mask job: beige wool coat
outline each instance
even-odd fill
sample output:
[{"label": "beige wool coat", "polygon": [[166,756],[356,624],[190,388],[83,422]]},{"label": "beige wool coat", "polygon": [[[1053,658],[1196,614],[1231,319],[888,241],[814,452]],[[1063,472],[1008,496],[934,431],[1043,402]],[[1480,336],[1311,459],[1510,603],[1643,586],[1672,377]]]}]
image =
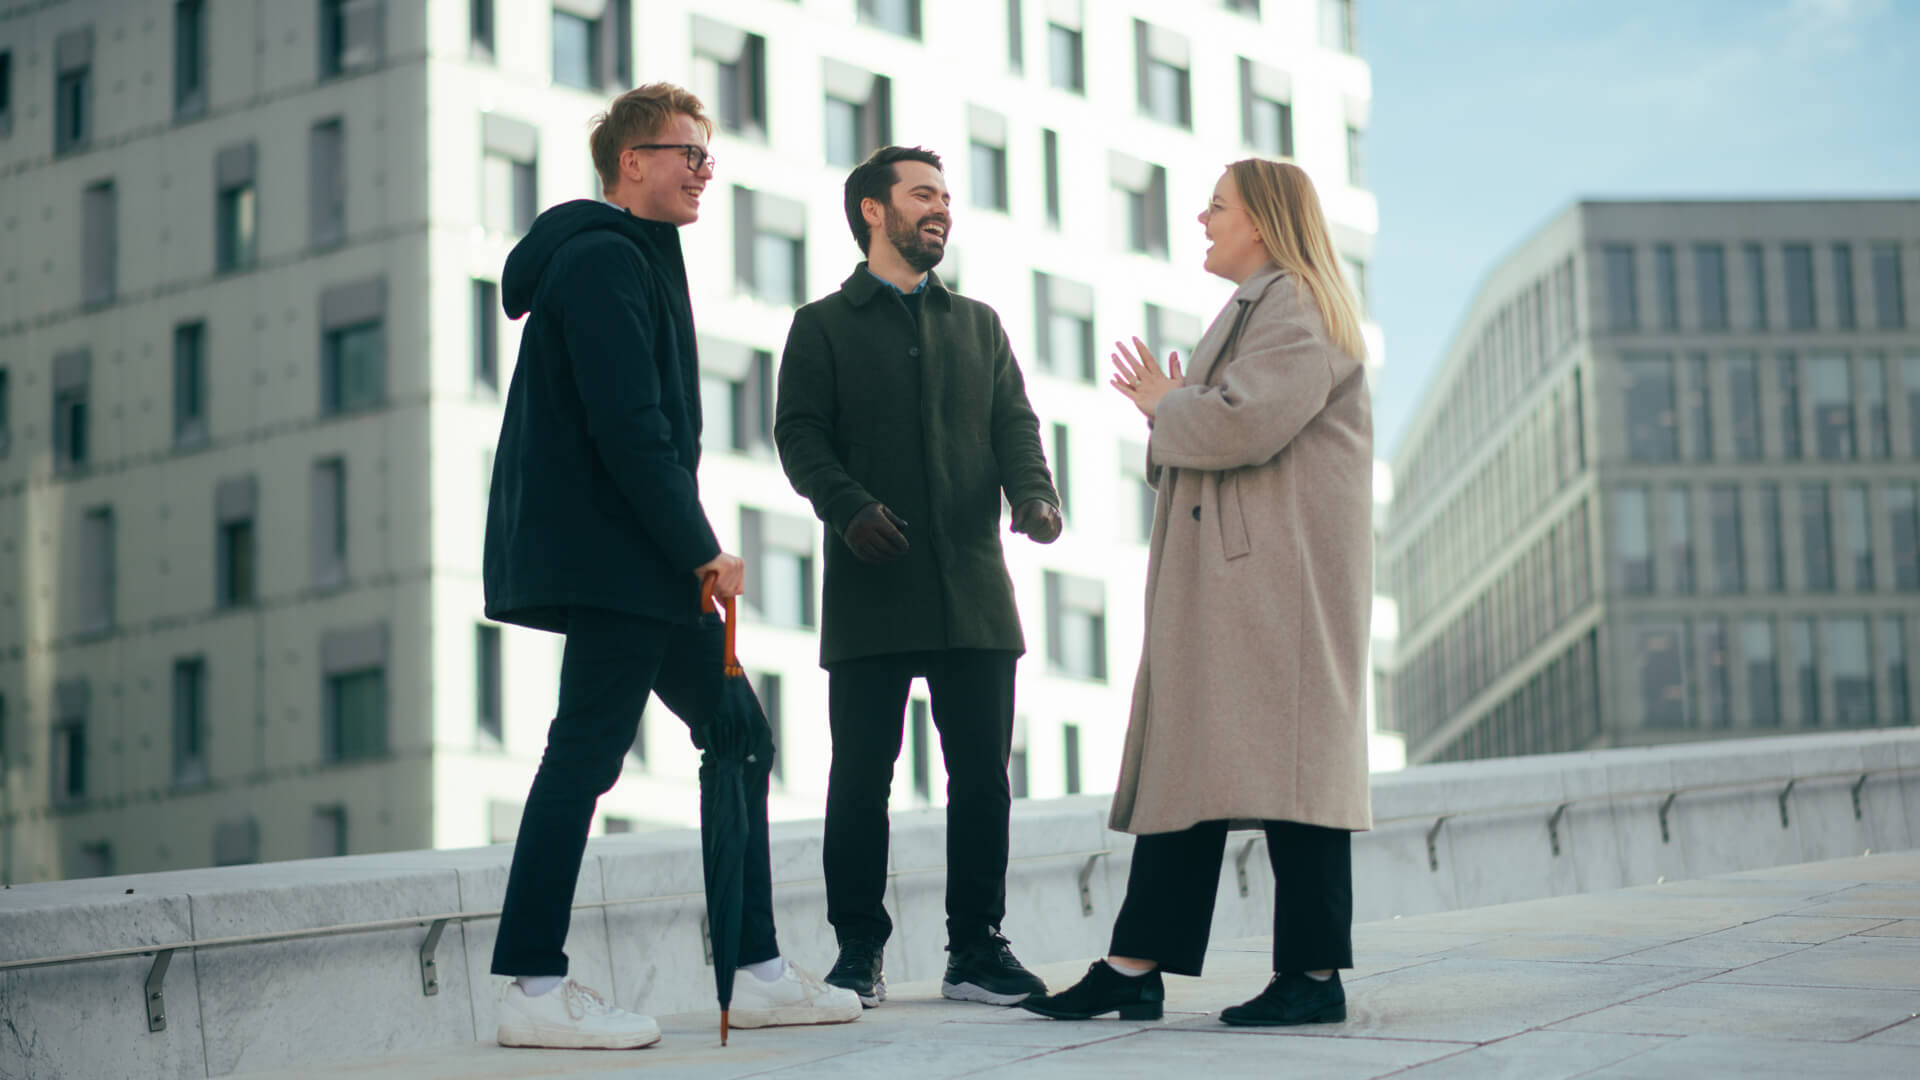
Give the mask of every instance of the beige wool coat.
[{"label": "beige wool coat", "polygon": [[1364,697],[1372,595],[1372,429],[1364,366],[1334,345],[1310,296],[1294,276],[1270,264],[1241,285],[1200,341],[1182,385],[1158,403],[1148,447],[1148,476],[1158,489],[1146,591],[1145,637],[1110,824],[1116,830],[1139,834],[1177,831],[1215,819],[1270,819],[1358,831],[1371,827]]}]

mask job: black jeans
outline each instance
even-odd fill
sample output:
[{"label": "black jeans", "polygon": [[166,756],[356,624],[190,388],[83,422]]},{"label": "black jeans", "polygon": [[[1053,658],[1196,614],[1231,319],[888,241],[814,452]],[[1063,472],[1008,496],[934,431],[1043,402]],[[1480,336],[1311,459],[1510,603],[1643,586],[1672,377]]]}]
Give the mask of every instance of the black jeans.
[{"label": "black jeans", "polygon": [[[1201,975],[1220,878],[1228,829],[1226,821],[1208,821],[1181,832],[1139,835],[1134,850],[1126,894],[1111,940],[1110,955],[1153,960],[1168,974]],[[1352,967],[1351,924],[1352,919],[1351,834],[1347,831],[1292,822],[1266,821],[1266,847],[1276,881],[1273,932],[1273,971],[1288,973]]]},{"label": "black jeans", "polygon": [[[719,699],[723,683],[723,629],[716,616],[705,618],[696,628],[601,609],[575,608],[570,614],[560,678],[558,715],[549,728],[548,744],[522,815],[492,962],[493,973],[512,976],[563,975],[569,970],[563,946],[591,819],[598,797],[612,787],[635,737],[640,714],[652,692],[692,728],[703,724]],[[780,955],[774,931],[766,806],[772,754],[747,775],[749,833],[745,872],[740,964],[760,962]]]},{"label": "black jeans", "polygon": [[973,943],[999,927],[1004,915],[1011,793],[1008,772],[1014,705],[1015,652],[957,649],[878,656],[835,663],[829,669],[829,715],[833,750],[828,789],[823,857],[829,920],[839,941],[888,939],[893,926],[884,905],[889,837],[888,798],[903,739],[903,715],[914,676],[925,677],[948,776],[946,912],[949,942],[958,945]]}]

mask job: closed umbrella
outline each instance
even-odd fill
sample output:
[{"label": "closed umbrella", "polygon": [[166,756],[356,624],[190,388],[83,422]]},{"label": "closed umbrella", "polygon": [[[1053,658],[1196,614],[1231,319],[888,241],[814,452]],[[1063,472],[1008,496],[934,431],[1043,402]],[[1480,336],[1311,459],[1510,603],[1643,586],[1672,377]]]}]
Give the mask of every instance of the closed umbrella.
[{"label": "closed umbrella", "polygon": [[[728,1041],[728,1018],[740,946],[746,849],[749,829],[745,789],[747,767],[756,760],[756,743],[764,725],[757,702],[736,656],[736,599],[724,599],[724,675],[721,695],[698,733],[703,755],[700,768],[702,853],[710,938],[720,1012],[721,1045]],[[703,583],[702,611],[714,610],[713,577]]]}]

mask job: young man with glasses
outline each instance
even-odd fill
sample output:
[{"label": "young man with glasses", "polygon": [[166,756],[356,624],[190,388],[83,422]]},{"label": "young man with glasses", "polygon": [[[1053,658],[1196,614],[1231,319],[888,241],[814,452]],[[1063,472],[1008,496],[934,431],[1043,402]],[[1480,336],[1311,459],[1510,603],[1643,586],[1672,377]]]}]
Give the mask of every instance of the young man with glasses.
[{"label": "young man with glasses", "polygon": [[[498,1040],[503,1046],[638,1048],[661,1037],[653,1019],[608,1004],[595,992],[569,979],[563,945],[595,803],[615,783],[651,693],[697,730],[721,699],[723,634],[716,617],[699,609],[702,577],[713,576],[721,598],[743,592],[745,563],[721,550],[700,501],[698,363],[679,228],[695,221],[715,164],[705,149],[712,127],[697,98],[678,87],[656,82],[619,96],[595,125],[589,142],[605,198],[564,203],[542,213],[508,257],[501,284],[508,316],[529,316],[504,411],[488,507],[484,567],[487,617],[565,635],[557,714],[522,816],[492,960],[493,973],[510,977],[498,1005]],[[862,1011],[857,998],[795,968],[780,955],[773,925],[766,803],[772,758],[771,731],[761,717],[763,746],[748,780],[749,824],[740,961],[731,1013],[734,1028],[850,1021]]]}]

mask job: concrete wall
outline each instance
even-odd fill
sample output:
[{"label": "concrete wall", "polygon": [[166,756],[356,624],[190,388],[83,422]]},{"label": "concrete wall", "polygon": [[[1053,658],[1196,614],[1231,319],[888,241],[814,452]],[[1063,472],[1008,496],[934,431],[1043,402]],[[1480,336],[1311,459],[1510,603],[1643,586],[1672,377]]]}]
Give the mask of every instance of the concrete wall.
[{"label": "concrete wall", "polygon": [[[1374,779],[1377,828],[1355,839],[1356,918],[1363,921],[1809,861],[1920,845],[1920,731],[1807,736],[1422,767]],[[165,983],[167,1030],[147,1032],[141,992],[150,961],[138,957],[0,972],[0,1077],[197,1077],[491,1038],[497,981],[487,973],[495,920],[449,926],[437,952],[439,993],[423,995],[417,954],[425,927],[177,953]],[[85,951],[499,908],[511,849],[424,851],[32,885],[0,891],[0,963]],[[590,845],[576,900],[644,902],[577,912],[568,945],[575,975],[628,1007],[660,1013],[711,1007],[712,982],[702,946],[699,842],[694,832],[659,832],[598,839]],[[1022,958],[1038,962],[1100,955],[1125,888],[1132,838],[1107,831],[1102,797],[1018,804],[1013,831],[1006,928]],[[898,926],[886,960],[894,983],[937,978],[942,973],[944,825],[936,810],[895,816],[890,903]],[[834,958],[820,881],[819,822],[776,824],[773,867],[785,953],[819,972]],[[1221,939],[1267,932],[1274,883],[1255,833],[1231,836],[1214,930]],[[1082,913],[1077,876],[1098,850],[1088,883],[1091,913]],[[1250,841],[1247,896],[1241,896],[1234,861]],[[1555,855],[1547,821],[1563,803]],[[1659,810],[1671,795],[1665,840]]]}]

